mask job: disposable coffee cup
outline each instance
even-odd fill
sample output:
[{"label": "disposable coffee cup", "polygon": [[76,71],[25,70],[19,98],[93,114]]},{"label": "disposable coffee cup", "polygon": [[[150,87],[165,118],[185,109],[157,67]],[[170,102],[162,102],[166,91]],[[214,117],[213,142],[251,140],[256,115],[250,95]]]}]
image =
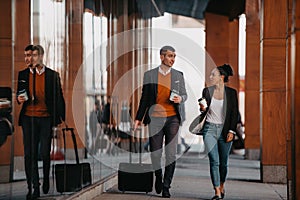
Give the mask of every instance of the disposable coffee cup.
[{"label": "disposable coffee cup", "polygon": [[170,101],[174,101],[173,100],[174,97],[179,95],[177,91],[173,90],[172,90],[170,95],[170,99],[169,97]]},{"label": "disposable coffee cup", "polygon": [[200,105],[201,104],[206,110],[207,106],[207,102],[206,99],[202,97],[202,99],[201,97],[198,101]]},{"label": "disposable coffee cup", "polygon": [[24,97],[25,101],[29,100],[28,99],[28,96],[26,90],[24,89],[20,91],[19,90],[19,95],[18,96]]}]

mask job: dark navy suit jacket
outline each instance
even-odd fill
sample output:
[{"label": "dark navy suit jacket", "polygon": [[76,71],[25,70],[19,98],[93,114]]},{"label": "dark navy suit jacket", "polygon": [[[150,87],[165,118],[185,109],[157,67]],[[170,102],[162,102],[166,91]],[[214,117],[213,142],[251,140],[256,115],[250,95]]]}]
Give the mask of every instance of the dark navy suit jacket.
[{"label": "dark navy suit jacket", "polygon": [[[143,83],[142,94],[140,101],[139,106],[136,117],[136,120],[143,121],[144,124],[149,124],[150,122],[150,117],[151,113],[149,113],[149,111],[152,105],[156,104],[157,93],[158,87],[158,79],[159,67],[153,69],[146,72],[145,71]],[[185,87],[185,82],[183,77],[183,73],[177,70],[171,68],[171,90],[169,95],[170,95],[172,90],[175,90],[179,92],[179,96],[181,96],[182,100],[180,104],[176,103],[173,103],[177,115],[180,121],[180,122],[184,121],[183,117],[185,116],[183,107],[185,102],[187,98],[187,95]]]}]

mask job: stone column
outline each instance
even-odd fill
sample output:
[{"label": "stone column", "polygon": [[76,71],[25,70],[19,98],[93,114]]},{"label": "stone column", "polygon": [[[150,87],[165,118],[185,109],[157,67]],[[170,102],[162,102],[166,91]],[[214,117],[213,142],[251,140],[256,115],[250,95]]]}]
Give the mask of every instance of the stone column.
[{"label": "stone column", "polygon": [[288,34],[288,38],[287,65],[287,105],[286,103],[287,113],[286,119],[287,127],[286,147],[287,157],[287,191],[288,199],[293,199],[291,191],[292,191],[292,178],[293,180],[292,166],[293,162],[292,161],[292,154],[293,149],[292,145],[294,141],[292,138],[292,114],[293,110],[292,103],[292,79],[292,67],[293,69],[292,62],[294,65],[294,52],[295,46],[292,47],[293,39],[291,38],[295,38],[293,32],[293,25],[294,27],[293,20],[293,12],[294,7],[293,0],[287,0],[291,3],[288,4],[288,20],[287,24],[288,26],[287,30]]},{"label": "stone column", "polygon": [[[24,60],[24,51],[25,47],[31,43],[30,39],[31,31],[31,23],[30,16],[31,12],[30,7],[30,0],[26,0],[24,1],[13,1],[14,3],[13,8],[15,9],[15,13],[14,30],[13,29],[14,37],[14,83],[13,81],[14,89],[14,94],[15,94],[17,86],[18,72],[22,70],[27,67]],[[14,103],[14,121],[15,127],[14,125],[15,131],[13,136],[14,144],[14,170],[23,171],[24,169],[24,160],[23,139],[23,135],[22,130],[20,126],[18,126],[18,120],[21,107],[15,100]]]},{"label": "stone column", "polygon": [[259,130],[260,126],[259,107],[260,109],[259,92],[260,86],[259,82],[260,64],[260,25],[259,14],[258,1],[246,1],[246,63],[245,86],[245,145],[245,150],[246,148],[245,157],[252,160],[252,159],[256,160],[260,159],[260,132]]},{"label": "stone column", "polygon": [[287,128],[286,118],[288,113],[286,105],[287,103],[287,80],[286,76],[287,72],[287,29],[288,7],[287,0],[283,1],[279,1],[275,3],[271,0],[261,1],[261,33],[260,82],[260,124],[261,146],[261,177],[263,182],[282,183],[286,183],[286,165],[287,161],[286,154],[286,146]]},{"label": "stone column", "polygon": [[[1,65],[0,72],[0,87],[9,87],[13,89],[12,82],[13,67],[12,58],[13,54],[13,50],[12,43],[13,45],[12,30],[12,1],[0,1],[0,7],[3,9],[0,14],[1,21],[0,22],[1,29],[0,32],[0,67]],[[14,163],[11,162],[12,150],[12,137],[8,136],[5,143],[0,147],[1,156],[0,157],[0,182],[9,182],[10,178],[10,169]]]},{"label": "stone column", "polygon": [[234,76],[230,78],[228,86],[235,88],[238,92],[239,87],[238,54],[238,47],[239,31],[238,33],[239,27],[238,20],[229,21],[228,17],[214,14],[210,13],[205,13],[206,27],[206,49],[207,53],[206,60],[206,71],[205,69],[206,83],[207,83],[211,70],[215,67],[227,63],[231,65],[234,71]]},{"label": "stone column", "polygon": [[290,97],[290,110],[289,114],[291,119],[291,132],[290,137],[288,141],[288,145],[290,145],[290,149],[288,146],[288,157],[290,157],[288,168],[289,168],[288,173],[288,198],[292,200],[300,198],[300,193],[299,189],[300,183],[300,134],[299,136],[300,128],[300,80],[298,77],[300,73],[300,33],[299,29],[300,25],[300,5],[299,1],[293,1],[291,9],[294,12],[292,16],[291,23],[291,51],[290,57],[291,61],[290,63],[291,67],[289,77],[288,75],[291,90]]}]

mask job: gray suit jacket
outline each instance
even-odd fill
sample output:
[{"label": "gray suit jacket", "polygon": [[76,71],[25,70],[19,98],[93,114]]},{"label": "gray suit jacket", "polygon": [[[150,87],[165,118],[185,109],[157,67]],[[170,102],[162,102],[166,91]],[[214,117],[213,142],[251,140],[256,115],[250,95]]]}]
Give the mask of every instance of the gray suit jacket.
[{"label": "gray suit jacket", "polygon": [[[136,116],[136,120],[142,121],[146,125],[150,123],[149,108],[156,103],[158,83],[158,79],[159,67],[153,69],[146,72],[145,71],[143,83],[142,94],[140,101],[138,110]],[[185,82],[183,77],[183,73],[177,70],[171,68],[171,88],[170,95],[172,90],[174,90],[178,91],[182,99],[182,101],[180,104],[174,103],[173,104],[175,108],[176,113],[180,121],[180,122],[184,121],[184,117],[185,115],[183,106],[187,98],[187,95],[185,86]]]}]

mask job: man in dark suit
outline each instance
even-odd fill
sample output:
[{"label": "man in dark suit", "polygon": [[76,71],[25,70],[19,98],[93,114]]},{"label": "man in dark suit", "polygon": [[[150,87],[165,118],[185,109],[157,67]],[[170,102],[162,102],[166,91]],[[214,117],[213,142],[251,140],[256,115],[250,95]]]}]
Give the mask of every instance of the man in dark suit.
[{"label": "man in dark suit", "polygon": [[[176,158],[176,151],[178,140],[178,133],[179,127],[183,119],[183,111],[182,107],[187,98],[183,73],[171,68],[174,64],[176,55],[173,47],[169,46],[165,46],[160,49],[161,66],[148,71],[144,75],[142,94],[135,120],[134,129],[135,129],[140,125],[142,120],[145,125],[149,124],[150,144],[151,158],[153,167],[155,171],[156,180],[155,181],[155,189],[158,194],[162,192],[162,197],[170,198],[169,188],[170,188],[175,168]],[[162,172],[161,162],[163,142],[165,138],[165,155],[166,159],[164,176]]]},{"label": "man in dark suit", "polygon": [[[24,152],[25,170],[27,181],[29,191],[27,195],[27,199],[37,199],[40,195],[39,184],[38,161],[38,153],[40,147],[43,163],[43,192],[46,194],[49,190],[50,155],[51,145],[51,137],[52,127],[60,124],[62,120],[65,120],[65,103],[62,91],[59,74],[44,65],[43,62],[44,49],[39,45],[35,46],[30,45],[25,48],[25,61],[27,68],[19,72],[18,77],[17,98],[18,103],[22,105],[19,118],[19,125],[22,126],[23,136]],[[32,194],[32,184],[35,191]]]}]

